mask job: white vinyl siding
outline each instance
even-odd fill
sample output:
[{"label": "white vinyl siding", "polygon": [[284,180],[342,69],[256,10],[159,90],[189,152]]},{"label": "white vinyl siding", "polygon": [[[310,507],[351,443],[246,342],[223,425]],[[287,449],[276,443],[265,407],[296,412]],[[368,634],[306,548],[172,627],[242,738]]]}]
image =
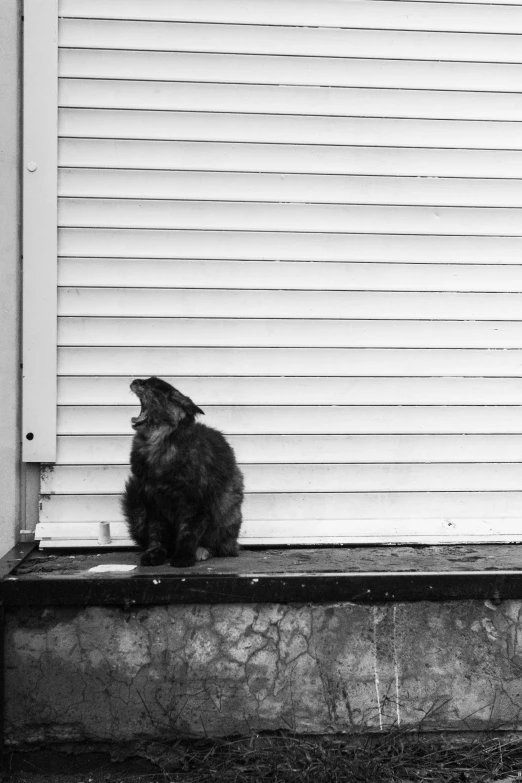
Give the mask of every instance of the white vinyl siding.
[{"label": "white vinyl siding", "polygon": [[367,0],[59,0],[58,167],[58,396],[56,465],[42,467],[41,517],[37,532],[43,546],[97,545],[99,522],[110,521],[112,544],[129,543],[118,500],[127,474],[135,401],[128,388],[132,378],[156,374],[175,384],[207,412],[203,420],[227,433],[246,477],[243,543],[522,541],[522,4]]}]

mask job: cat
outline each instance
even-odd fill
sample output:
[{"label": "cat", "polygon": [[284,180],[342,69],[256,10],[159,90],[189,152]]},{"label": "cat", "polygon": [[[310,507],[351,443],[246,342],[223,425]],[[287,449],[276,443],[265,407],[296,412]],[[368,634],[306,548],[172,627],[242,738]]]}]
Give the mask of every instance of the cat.
[{"label": "cat", "polygon": [[243,479],[232,448],[222,433],[197,421],[195,417],[203,412],[194,402],[161,378],[135,379],[129,386],[141,401],[141,413],[131,420],[134,433],[130,458],[131,471],[122,499],[122,508],[132,540],[144,550],[140,561],[143,566],[159,565],[169,559],[172,566],[186,567],[213,556],[238,556],[237,540],[242,521]]}]

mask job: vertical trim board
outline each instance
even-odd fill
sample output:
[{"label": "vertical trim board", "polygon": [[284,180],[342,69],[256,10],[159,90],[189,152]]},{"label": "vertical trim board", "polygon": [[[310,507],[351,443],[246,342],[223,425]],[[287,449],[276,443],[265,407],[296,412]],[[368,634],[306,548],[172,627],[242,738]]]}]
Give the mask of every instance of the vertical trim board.
[{"label": "vertical trim board", "polygon": [[57,221],[57,0],[25,0],[24,67],[23,212],[23,398],[22,425],[23,459],[28,462],[53,462],[56,456],[56,401]]}]

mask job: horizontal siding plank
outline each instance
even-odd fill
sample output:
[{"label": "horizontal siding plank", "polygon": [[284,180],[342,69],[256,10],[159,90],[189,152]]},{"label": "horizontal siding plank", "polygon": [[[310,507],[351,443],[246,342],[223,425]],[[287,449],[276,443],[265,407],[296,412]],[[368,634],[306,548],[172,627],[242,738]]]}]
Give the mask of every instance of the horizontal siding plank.
[{"label": "horizontal siding plank", "polygon": [[[40,522],[36,526],[35,536],[36,540],[40,540],[40,548],[73,548],[98,546],[99,522],[82,522],[78,523],[62,522]],[[134,546],[134,542],[130,538],[126,524],[122,522],[112,522],[110,526],[111,546]]]},{"label": "horizontal siding plank", "polygon": [[[66,523],[38,523],[35,532],[35,540],[39,541],[39,549],[74,549],[95,547],[103,550],[104,545],[98,543],[99,523],[81,523],[79,528]],[[114,523],[110,526],[111,536],[111,544],[107,545],[112,549],[116,547],[126,548],[135,545],[124,525]]]},{"label": "horizontal siding plank", "polygon": [[518,35],[458,33],[421,32],[397,30],[310,28],[220,24],[219,29],[213,24],[183,22],[177,23],[147,22],[103,19],[62,18],[59,22],[59,45],[63,47],[91,48],[94,41],[97,48],[172,51],[208,52],[345,57],[349,52],[351,57],[496,62],[522,62]]},{"label": "horizontal siding plank", "polygon": [[40,492],[45,495],[60,494],[98,494],[121,493],[124,488],[125,482],[129,474],[129,465],[103,465],[46,466],[41,470],[40,481]]},{"label": "horizontal siding plank", "polygon": [[81,168],[63,168],[58,173],[58,196],[70,198],[90,198],[213,201],[283,202],[370,205],[389,205],[507,207],[522,207],[522,180],[463,178],[439,178],[368,176],[316,175],[268,173],[185,172]]},{"label": "horizontal siding plank", "polygon": [[[413,493],[247,493],[243,507],[244,519],[250,521],[267,519],[276,520],[321,520],[319,527],[323,530],[330,527],[330,520],[343,520],[347,529],[352,519],[415,519],[417,523],[417,532],[423,518],[477,518],[500,517],[522,519],[522,492],[438,493]],[[56,495],[42,501],[41,522],[51,522],[122,521],[120,498],[116,495],[88,495],[70,496]],[[393,530],[393,523],[388,526]]]},{"label": "horizontal siding plank", "polygon": [[[425,491],[519,491],[522,486],[522,464],[490,464],[436,465],[388,464],[364,465],[315,464],[249,465],[242,466],[246,486],[248,492],[384,492]],[[100,494],[121,493],[129,473],[128,465],[97,465],[93,466],[58,466],[54,469],[42,473],[41,494]]]},{"label": "horizontal siding plank", "polygon": [[89,318],[62,317],[58,321],[58,345],[109,346],[205,346],[320,347],[341,347],[444,348],[522,348],[522,322],[424,321],[360,321],[257,319],[233,319]]},{"label": "horizontal siding plank", "polygon": [[502,85],[493,84],[489,92],[467,91],[455,85],[455,91],[411,89],[341,87],[271,86],[256,85],[165,82],[136,81],[61,78],[59,85],[59,103],[60,107],[77,108],[210,112],[233,112],[266,115],[316,115],[344,117],[371,117],[470,120],[520,121],[522,117],[522,98],[514,92],[502,91]]},{"label": "horizontal siding plank", "polygon": [[320,290],[327,286],[329,290],[475,292],[522,292],[522,266],[495,264],[440,264],[360,263],[260,261],[209,259],[138,259],[84,258],[64,257],[58,261],[58,285],[66,287],[120,287],[124,275],[126,287],[255,289]]},{"label": "horizontal siding plank", "polygon": [[[298,402],[304,405],[493,405],[519,405],[522,399],[522,378],[447,378],[427,377],[380,378],[298,377],[197,377],[168,375],[165,380],[180,389],[204,408],[207,405],[266,405],[289,405]],[[136,400],[129,388],[133,376],[122,377],[98,376],[58,376],[58,405],[128,405]]]},{"label": "horizontal siding plank", "polygon": [[105,79],[158,81],[215,82],[237,84],[260,84],[413,89],[492,91],[514,93],[519,92],[522,86],[522,65],[510,63],[476,63],[389,59],[364,59],[352,57],[321,57],[179,52],[61,48],[59,52],[58,71],[60,77],[76,79]]},{"label": "horizontal siding plank", "polygon": [[124,10],[120,0],[60,0],[59,15],[69,17],[127,19],[161,21],[274,25],[390,29],[522,33],[522,8],[516,5],[485,5],[465,3],[402,2],[399,8],[395,2],[383,0],[363,3],[354,0],[322,0],[321,4],[313,0],[245,0],[240,4],[232,0],[217,3],[213,0],[193,0],[188,4],[182,0],[150,0],[145,4],[140,0],[127,0]]},{"label": "horizontal siding plank", "polygon": [[[228,434],[386,434],[390,433],[411,434],[439,433],[443,434],[522,433],[522,406],[296,406],[210,406],[206,407],[203,422]],[[132,434],[131,417],[139,414],[139,404],[132,406],[60,406],[58,410],[57,435],[75,435]]]},{"label": "horizontal siding plank", "polygon": [[[296,463],[404,463],[464,463],[477,463],[488,462],[509,463],[522,462],[522,439],[518,435],[301,435],[242,435],[230,436],[229,440],[240,463],[275,463],[279,464]],[[57,441],[57,464],[99,464],[101,453],[106,464],[124,464],[128,462],[131,444],[131,436],[58,436]]]},{"label": "horizontal siding plank", "polygon": [[139,258],[221,258],[285,260],[395,262],[476,264],[481,263],[519,264],[522,256],[522,237],[465,237],[449,236],[291,233],[277,232],[228,232],[175,230],[171,231],[134,229],[62,229],[58,230],[58,251],[60,256]]},{"label": "horizontal siding plank", "polygon": [[430,119],[317,117],[312,116],[266,115],[199,112],[171,112],[97,109],[63,108],[59,110],[58,129],[59,136],[91,138],[106,138],[225,142],[255,142],[266,143],[393,147],[419,147],[512,150],[522,150],[522,138],[518,122],[465,121],[455,120],[444,122]]},{"label": "horizontal siding plank", "polygon": [[487,235],[522,236],[522,208],[498,208],[378,206],[282,203],[278,204],[256,203],[152,200],[138,199],[88,199],[60,198],[58,204],[58,220],[61,227],[84,227],[176,229],[323,232],[355,233],[362,232],[382,234]]},{"label": "horizontal siding plank", "polygon": [[58,145],[59,165],[63,167],[122,168],[151,170],[192,170],[254,172],[276,172],[343,175],[473,178],[522,178],[522,152],[506,150],[423,149],[395,147],[363,147],[278,144],[265,144],[131,140],[125,139],[61,138]]},{"label": "horizontal siding plank", "polygon": [[128,81],[92,79],[61,79],[59,86],[59,106],[70,108],[79,108],[199,112],[230,112],[266,115],[308,115],[312,116],[406,118],[448,120],[520,121],[522,117],[522,97],[514,92],[502,92],[499,85],[492,85],[490,92],[457,91],[444,91],[440,89],[395,89],[344,87],[267,86],[255,85],[166,82]]},{"label": "horizontal siding plank", "polygon": [[90,316],[248,318],[376,319],[427,320],[518,320],[522,312],[522,293],[476,293],[361,291],[310,291],[187,289],[62,287],[58,295],[58,314],[64,316]]},{"label": "horizontal siding plank", "polygon": [[[395,543],[427,544],[435,543],[521,542],[522,536],[517,529],[520,519],[480,519],[458,519],[458,527],[454,519],[423,519],[420,526],[418,520],[351,520],[348,533],[345,523],[329,519],[328,534],[324,534],[324,527],[319,520],[256,520],[254,524],[244,523],[239,541],[245,545],[302,544],[328,544],[351,543],[382,544],[383,540]],[[99,522],[64,523],[58,522],[44,522],[37,525],[36,536],[40,540],[40,548],[72,548],[98,546]],[[112,522],[110,526],[111,536],[111,546],[128,546],[133,544],[123,522]]]},{"label": "horizontal siding plank", "polygon": [[58,350],[58,373],[66,375],[85,375],[114,374],[116,368],[121,375],[169,375],[175,367],[180,375],[218,375],[317,376],[437,376],[522,377],[522,350],[497,349],[396,349],[290,348],[184,348],[135,347],[131,348],[77,347],[63,347]]}]

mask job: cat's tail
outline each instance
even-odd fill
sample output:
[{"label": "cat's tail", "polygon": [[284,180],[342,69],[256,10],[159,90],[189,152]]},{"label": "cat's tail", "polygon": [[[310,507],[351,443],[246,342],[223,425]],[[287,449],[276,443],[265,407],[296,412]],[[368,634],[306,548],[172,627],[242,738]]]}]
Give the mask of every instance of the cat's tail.
[{"label": "cat's tail", "polygon": [[121,506],[122,512],[127,522],[129,533],[137,545],[144,549],[148,547],[148,538],[146,512],[145,507],[142,501],[139,482],[134,476],[130,476],[127,480],[124,492],[121,499]]}]

